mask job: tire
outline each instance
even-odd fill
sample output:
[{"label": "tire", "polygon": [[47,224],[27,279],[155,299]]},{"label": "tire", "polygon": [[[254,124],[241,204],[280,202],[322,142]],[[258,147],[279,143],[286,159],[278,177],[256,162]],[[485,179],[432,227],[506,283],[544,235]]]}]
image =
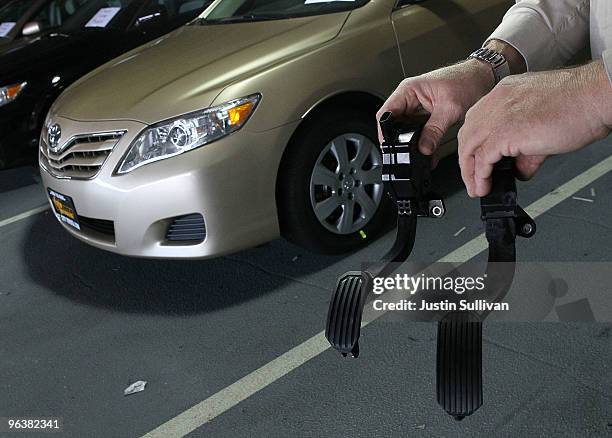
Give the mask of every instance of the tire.
[{"label": "tire", "polygon": [[[338,254],[352,251],[364,246],[387,229],[395,217],[388,197],[381,183],[382,159],[378,145],[374,114],[347,108],[336,108],[322,111],[303,123],[297,130],[282,159],[277,184],[277,202],[282,236],[292,242],[315,252],[330,254]],[[344,166],[340,165],[343,147],[348,159],[343,160]],[[325,217],[331,209],[330,217]],[[315,165],[318,173],[314,175]]]}]

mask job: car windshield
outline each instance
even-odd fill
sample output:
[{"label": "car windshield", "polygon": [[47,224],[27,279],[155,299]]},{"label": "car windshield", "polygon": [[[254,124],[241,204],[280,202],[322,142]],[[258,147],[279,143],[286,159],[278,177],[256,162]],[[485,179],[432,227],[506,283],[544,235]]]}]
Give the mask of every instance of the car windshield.
[{"label": "car windshield", "polygon": [[28,10],[32,7],[34,0],[13,0],[0,7],[0,38],[7,37],[16,24]]},{"label": "car windshield", "polygon": [[318,15],[355,9],[365,4],[369,0],[223,0],[204,18],[198,21],[202,24],[227,23],[246,21],[257,21],[300,17]]}]

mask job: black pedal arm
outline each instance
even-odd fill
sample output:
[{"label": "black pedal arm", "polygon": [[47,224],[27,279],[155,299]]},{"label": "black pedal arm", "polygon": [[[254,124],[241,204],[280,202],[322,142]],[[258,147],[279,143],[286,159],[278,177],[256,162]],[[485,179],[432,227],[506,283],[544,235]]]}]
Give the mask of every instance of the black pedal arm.
[{"label": "black pedal arm", "polygon": [[[438,323],[437,372],[437,400],[446,412],[456,419],[461,420],[475,412],[483,404],[482,351],[482,323],[488,312],[479,313],[462,311],[449,313],[443,316]],[[515,243],[517,235],[528,238],[534,236],[536,229],[535,223],[517,203],[517,195],[514,164],[514,158],[504,158],[494,166],[492,177],[493,186],[491,192],[481,199],[481,217],[485,226],[485,234],[489,245],[485,294],[479,294],[479,298],[486,296],[498,301],[506,295],[514,279],[516,258]]]},{"label": "black pedal arm", "polygon": [[350,353],[356,358],[359,353],[359,344],[360,330],[364,307],[371,290],[374,277],[386,276],[396,268],[395,264],[405,261],[411,253],[414,246],[418,217],[440,217],[444,215],[445,209],[442,198],[431,192],[431,158],[420,153],[418,149],[418,143],[424,122],[408,123],[400,123],[393,119],[391,113],[385,113],[380,120],[380,124],[384,139],[382,146],[383,158],[383,179],[386,190],[397,206],[397,232],[394,244],[381,261],[363,271],[354,271],[343,274],[338,281],[329,306],[326,329],[326,336],[331,345],[345,356]]}]

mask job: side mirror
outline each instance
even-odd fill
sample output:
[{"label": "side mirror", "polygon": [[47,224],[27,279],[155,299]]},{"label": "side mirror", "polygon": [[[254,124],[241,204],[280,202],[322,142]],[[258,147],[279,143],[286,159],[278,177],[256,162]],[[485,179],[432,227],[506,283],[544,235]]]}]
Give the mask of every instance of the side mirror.
[{"label": "side mirror", "polygon": [[39,22],[29,22],[24,25],[24,26],[22,30],[22,34],[23,36],[27,36],[34,35],[40,32],[41,32],[41,26]]}]

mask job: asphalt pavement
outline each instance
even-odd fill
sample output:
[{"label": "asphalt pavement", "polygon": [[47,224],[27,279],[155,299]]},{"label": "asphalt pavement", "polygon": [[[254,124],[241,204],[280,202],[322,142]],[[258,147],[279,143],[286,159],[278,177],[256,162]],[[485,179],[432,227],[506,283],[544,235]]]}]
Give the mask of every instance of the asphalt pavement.
[{"label": "asphalt pavement", "polygon": [[[261,247],[206,261],[157,261],[127,258],[92,248],[66,234],[49,210],[32,212],[47,202],[35,169],[27,167],[0,172],[0,417],[62,417],[65,437],[140,437],[166,424],[163,436],[183,436],[176,417],[207,399],[198,413],[214,404],[215,414],[195,418],[188,437],[297,437],[612,436],[612,323],[487,323],[484,349],[484,405],[476,414],[458,423],[444,413],[435,401],[436,330],[433,323],[400,323],[384,316],[363,329],[362,354],[358,359],[345,359],[330,349],[301,354],[322,331],[331,291],[338,274],[380,257],[393,241],[392,233],[347,257],[314,255],[279,239]],[[537,236],[517,243],[518,258],[527,261],[611,262],[612,173],[605,173],[539,216]],[[435,262],[481,234],[478,201],[466,198],[454,157],[447,158],[435,172],[436,184],[445,197],[448,214],[440,220],[421,221],[412,260]],[[575,154],[550,159],[534,181],[519,184],[520,203],[527,206],[610,157],[611,138]],[[149,382],[143,392],[124,397],[124,388],[139,379]],[[286,352],[307,358],[281,370]],[[6,436],[43,436],[19,431]]]}]

